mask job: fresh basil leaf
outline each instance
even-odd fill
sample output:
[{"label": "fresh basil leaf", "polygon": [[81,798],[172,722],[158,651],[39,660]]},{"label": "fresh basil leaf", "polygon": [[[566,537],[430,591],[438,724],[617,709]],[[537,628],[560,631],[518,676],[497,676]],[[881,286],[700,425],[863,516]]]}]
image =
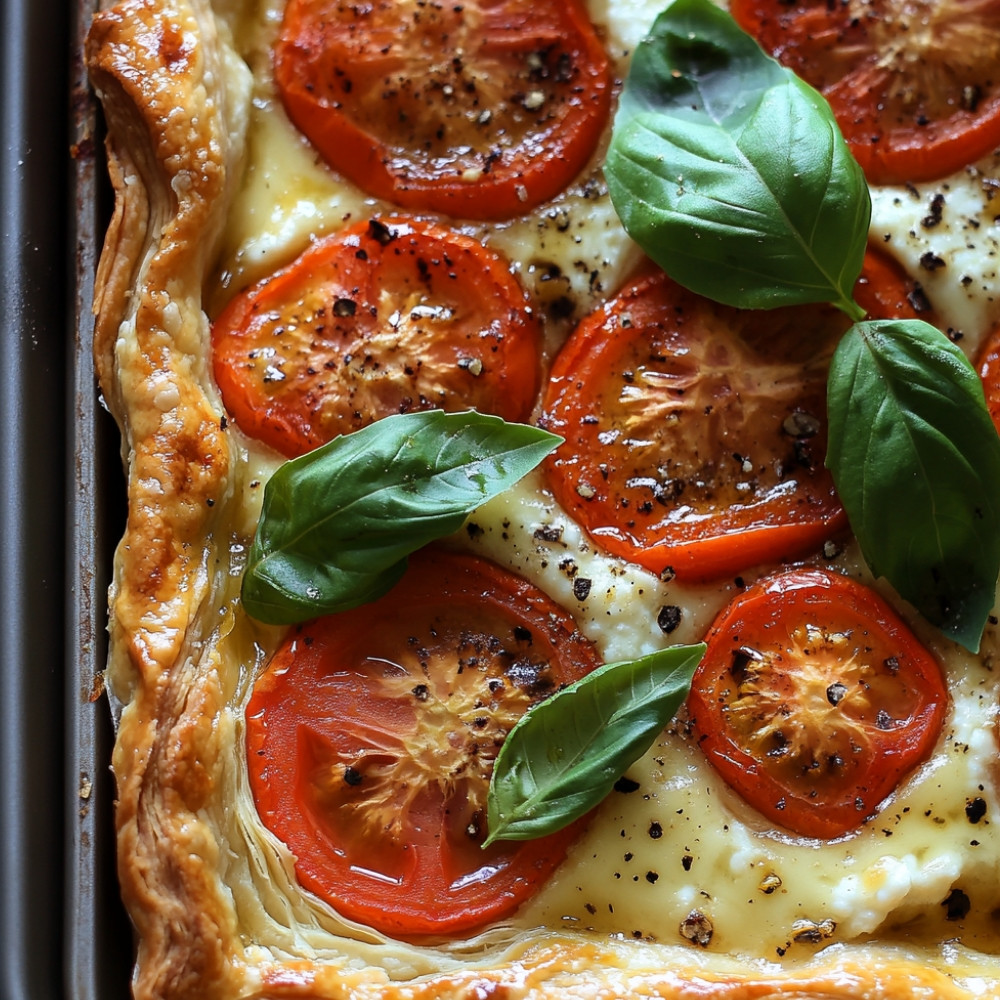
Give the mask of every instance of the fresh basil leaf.
[{"label": "fresh basil leaf", "polygon": [[635,660],[605,665],[532,708],[510,731],[497,756],[488,794],[487,808],[488,836],[483,846],[500,839],[525,840],[547,835],[569,824],[599,803],[626,769],[648,750],[687,695],[694,670],[704,654],[705,644],[672,647]]},{"label": "fresh basil leaf", "polygon": [[872,571],[888,580],[926,618],[971,651],[977,651],[988,615],[994,604],[1000,564],[1000,440],[989,415],[980,380],[964,354],[933,326],[916,319],[856,323],[841,340],[832,362],[828,388],[829,436],[827,462],[861,549]]},{"label": "fresh basil leaf", "polygon": [[354,608],[387,592],[404,572],[409,554],[429,542],[457,530],[471,510],[515,484],[560,443],[561,438],[540,429],[473,412],[455,413],[433,411],[387,417],[281,466],[265,487],[262,513],[251,549],[242,587],[242,599],[248,614],[270,624],[291,624],[322,614]]},{"label": "fresh basil leaf", "polygon": [[612,200],[626,230],[670,276],[693,291],[723,303],[744,308],[765,308],[805,302],[833,302],[857,320],[864,314],[851,297],[865,251],[871,208],[865,177],[846,145],[825,98],[771,58],[724,12],[707,0],[677,0],[656,19],[648,37],[636,48],[615,121],[605,172]]}]

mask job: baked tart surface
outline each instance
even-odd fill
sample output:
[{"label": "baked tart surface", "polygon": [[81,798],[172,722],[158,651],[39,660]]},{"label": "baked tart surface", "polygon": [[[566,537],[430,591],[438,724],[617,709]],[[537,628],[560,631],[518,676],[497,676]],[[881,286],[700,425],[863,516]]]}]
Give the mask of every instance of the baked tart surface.
[{"label": "baked tart surface", "polygon": [[[114,758],[120,884],[137,933],[136,997],[939,997],[1000,996],[996,621],[990,618],[976,654],[948,639],[869,572],[824,469],[823,378],[847,319],[820,305],[760,315],[700,299],[654,269],[620,226],[602,172],[612,118],[632,53],[661,5],[607,2],[472,4],[124,0],[97,14],[86,47],[91,77],[105,109],[115,206],[97,276],[95,353],[102,393],[121,428],[130,507],[111,586],[109,686],[121,708]],[[265,624],[247,612],[240,592],[267,485],[289,459],[393,415],[472,409],[559,432],[570,444],[413,559],[394,591],[301,625]],[[708,638],[693,697],[587,817],[548,839],[485,848],[484,791],[498,749],[520,713],[597,666]],[[996,305],[995,136],[941,176],[874,179],[869,315],[925,315],[988,368]],[[741,21],[808,17],[810,5],[738,5]],[[735,507],[798,527],[759,543]],[[885,30],[926,14],[871,5],[861,14]],[[780,592],[783,615],[808,606],[797,625],[767,610],[759,637],[753,602]],[[620,442],[653,438],[695,413],[651,460]],[[983,46],[1000,37],[997,13],[953,5],[980,25]],[[786,723],[794,699],[835,713],[831,720]],[[736,471],[716,473],[702,456],[719,439]],[[977,95],[959,87],[969,115],[993,99],[985,81]],[[648,399],[663,382],[675,393],[662,413]],[[806,677],[787,662],[792,648],[815,670]],[[779,627],[792,637],[773,652],[766,637]],[[655,491],[630,461],[657,468]],[[845,800],[841,773],[861,757]],[[467,594],[500,593],[489,611]],[[619,397],[645,406],[633,421]]]}]

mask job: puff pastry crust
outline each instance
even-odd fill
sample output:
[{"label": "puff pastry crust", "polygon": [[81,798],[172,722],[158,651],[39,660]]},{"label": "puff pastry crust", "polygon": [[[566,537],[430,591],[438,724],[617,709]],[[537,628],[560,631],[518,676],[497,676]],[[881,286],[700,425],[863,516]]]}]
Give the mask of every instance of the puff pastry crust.
[{"label": "puff pastry crust", "polygon": [[240,616],[235,539],[245,543],[255,523],[253,470],[227,422],[211,379],[204,291],[241,170],[251,91],[250,71],[236,54],[226,23],[208,0],[122,0],[95,17],[86,57],[108,121],[108,158],[116,202],[97,276],[95,353],[102,392],[121,428],[128,478],[129,520],[117,552],[110,600],[112,653],[108,679],[123,705],[113,763],[118,786],[117,827],[120,884],[139,942],[133,989],[138,1000],[248,1000],[255,997],[378,1000],[621,997],[696,998],[962,998],[1000,995],[999,963],[952,947],[882,946],[877,942],[837,945],[799,962],[780,964],[643,941],[598,938],[537,929],[433,948],[409,947],[348,924],[297,888],[288,854],[255,823],[244,774],[238,705],[274,635]]}]

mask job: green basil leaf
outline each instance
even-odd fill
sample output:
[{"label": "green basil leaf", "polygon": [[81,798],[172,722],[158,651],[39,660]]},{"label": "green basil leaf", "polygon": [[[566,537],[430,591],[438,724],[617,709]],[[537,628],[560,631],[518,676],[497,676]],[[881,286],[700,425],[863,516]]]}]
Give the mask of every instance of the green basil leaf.
[{"label": "green basil leaf", "polygon": [[767,55],[728,15],[706,0],[677,0],[656,19],[648,37],[636,48],[615,121],[605,172],[612,200],[627,232],[670,276],[693,291],[723,303],[744,308],[765,308],[805,302],[833,302],[857,320],[864,315],[851,296],[865,253],[871,206],[864,175],[845,143],[828,104],[821,95]]},{"label": "green basil leaf", "polygon": [[291,624],[323,614],[359,606],[386,593],[404,572],[409,554],[429,542],[457,530],[471,510],[515,484],[560,443],[561,438],[540,429],[473,412],[453,413],[433,411],[387,417],[281,466],[265,487],[262,513],[250,552],[241,595],[248,614],[270,624]]},{"label": "green basil leaf", "polygon": [[986,619],[994,604],[1000,564],[1000,440],[990,418],[979,377],[962,352],[934,327],[921,321],[892,320],[857,323],[846,333],[833,357],[828,386],[829,437],[827,462],[861,549],[873,573],[886,578],[926,618],[971,651],[978,650]]},{"label": "green basil leaf", "polygon": [[569,824],[600,803],[626,769],[646,752],[686,698],[694,671],[705,651],[704,644],[672,647],[635,660],[605,665],[532,708],[510,731],[497,756],[488,794],[487,815],[489,834],[483,846],[499,839],[524,840],[547,835]]}]

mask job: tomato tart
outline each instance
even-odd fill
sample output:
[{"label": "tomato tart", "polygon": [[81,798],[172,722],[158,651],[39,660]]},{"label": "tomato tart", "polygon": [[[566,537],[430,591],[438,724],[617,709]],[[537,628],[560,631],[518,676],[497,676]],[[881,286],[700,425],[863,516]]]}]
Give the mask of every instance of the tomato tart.
[{"label": "tomato tart", "polygon": [[[123,898],[136,930],[136,1000],[406,1000],[491,997],[1000,998],[1000,689],[997,618],[991,609],[971,640],[960,585],[923,602],[867,548],[850,479],[854,441],[891,439],[863,482],[882,483],[916,421],[883,420],[885,409],[946,394],[915,369],[874,379],[897,387],[875,416],[844,415],[847,331],[860,329],[871,352],[894,331],[935,328],[948,371],[973,372],[976,413],[1000,412],[997,200],[1000,183],[1000,5],[988,2],[733,0],[723,34],[664,33],[699,73],[713,72],[725,37],[773,56],[829,105],[870,205],[846,308],[822,297],[751,310],[675,280],[624,226],[609,154],[627,112],[643,123],[632,160],[647,181],[660,169],[642,144],[658,131],[629,74],[668,0],[115,0],[94,17],[85,59],[105,113],[114,207],[95,283],[95,354],[101,392],[121,431],[129,506],[109,596],[118,868]],[[900,461],[898,505],[862,492],[860,508],[907,550],[975,528],[979,551],[1000,539],[1000,520],[986,501],[953,518],[967,486]],[[645,711],[640,671],[674,648],[691,650],[689,678],[636,752],[608,746]],[[543,798],[516,838],[499,829],[494,794],[505,782]],[[934,530],[905,526],[926,479],[937,489]],[[671,196],[702,195],[717,178],[683,172],[669,181]],[[748,255],[706,252],[702,269],[756,270]],[[579,744],[568,778],[555,789],[543,775]],[[531,721],[544,718],[548,736],[528,754],[519,739]],[[973,573],[954,557],[933,571],[933,583]],[[686,73],[659,55],[649,63],[673,87]],[[991,455],[997,431],[970,421],[967,432]],[[727,97],[715,123],[752,112]],[[715,201],[751,216],[745,191]],[[640,664],[609,696],[611,668]],[[924,456],[965,434],[929,434]],[[690,222],[706,246],[726,227]],[[584,794],[582,776],[599,772],[600,795]],[[834,223],[812,220],[817,246]]]}]

